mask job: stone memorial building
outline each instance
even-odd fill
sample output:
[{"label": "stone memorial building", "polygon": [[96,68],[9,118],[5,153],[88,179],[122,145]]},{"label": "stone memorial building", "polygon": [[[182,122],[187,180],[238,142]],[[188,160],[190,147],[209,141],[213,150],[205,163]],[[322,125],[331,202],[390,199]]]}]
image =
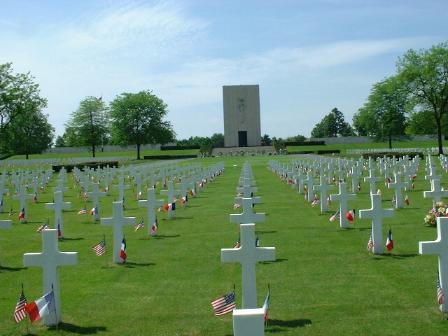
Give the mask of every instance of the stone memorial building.
[{"label": "stone memorial building", "polygon": [[224,121],[224,137],[225,147],[237,147],[260,146],[261,142],[260,115],[259,85],[233,85],[231,86],[223,86],[223,99]]}]

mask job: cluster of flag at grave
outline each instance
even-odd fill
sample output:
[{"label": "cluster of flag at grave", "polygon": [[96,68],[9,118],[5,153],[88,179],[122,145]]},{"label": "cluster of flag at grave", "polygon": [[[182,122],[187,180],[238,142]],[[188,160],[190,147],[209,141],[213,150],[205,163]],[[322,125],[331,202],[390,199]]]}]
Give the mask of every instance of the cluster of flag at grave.
[{"label": "cluster of flag at grave", "polygon": [[[394,247],[394,243],[391,229],[389,229],[385,245],[388,251],[391,251]],[[372,238],[372,235],[370,235],[367,245],[367,250],[370,252],[372,252],[374,247],[374,242]]]},{"label": "cluster of flag at grave", "polygon": [[54,294],[52,290],[41,297],[32,302],[28,303],[24,294],[23,287],[18,301],[15,307],[13,317],[16,323],[20,322],[28,316],[29,316],[31,322],[37,321],[55,311]]},{"label": "cluster of flag at grave", "polygon": [[[219,316],[227,314],[233,311],[236,307],[235,295],[235,291],[224,294],[224,295],[212,301],[211,303],[215,316]],[[266,296],[262,307],[264,311],[264,321],[267,322],[269,314],[270,289],[268,285],[268,292]]]}]

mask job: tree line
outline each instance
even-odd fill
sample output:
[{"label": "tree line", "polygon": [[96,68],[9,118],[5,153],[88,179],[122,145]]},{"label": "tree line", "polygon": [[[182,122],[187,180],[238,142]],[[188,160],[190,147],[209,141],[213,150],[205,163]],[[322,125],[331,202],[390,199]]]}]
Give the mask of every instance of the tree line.
[{"label": "tree line", "polygon": [[442,141],[444,135],[448,135],[448,43],[444,42],[427,49],[415,50],[411,49],[398,59],[396,66],[396,73],[374,84],[366,101],[353,117],[353,127],[346,122],[343,115],[336,107],[314,127],[311,133],[312,137],[326,137],[358,135],[363,136],[371,136],[382,140],[387,139],[391,148],[392,140],[395,136],[426,134],[437,134],[439,153],[443,153]]}]

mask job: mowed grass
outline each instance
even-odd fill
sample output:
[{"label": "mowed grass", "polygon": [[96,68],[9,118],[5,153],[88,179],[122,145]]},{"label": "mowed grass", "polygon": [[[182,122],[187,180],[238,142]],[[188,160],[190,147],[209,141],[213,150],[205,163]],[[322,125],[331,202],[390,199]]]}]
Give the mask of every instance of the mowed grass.
[{"label": "mowed grass", "polygon": [[[76,215],[85,202],[78,198],[69,174],[69,190],[64,200],[72,202],[72,210],[64,213],[65,239],[59,243],[60,251],[78,251],[78,265],[60,267],[63,324],[56,330],[49,330],[39,322],[29,326],[29,333],[35,335],[225,335],[233,335],[231,315],[215,318],[210,305],[211,301],[236,286],[237,304],[241,305],[241,271],[239,265],[220,263],[220,248],[233,247],[238,237],[238,226],[229,222],[229,214],[233,212],[233,197],[243,163],[247,161],[251,163],[262,203],[254,208],[267,214],[266,222],[257,224],[257,233],[262,246],[275,246],[277,261],[257,264],[258,304],[262,306],[268,283],[271,288],[270,320],[265,334],[287,335],[446,335],[448,328],[447,316],[437,311],[435,282],[437,269],[437,257],[418,255],[418,241],[436,239],[436,229],[423,226],[423,218],[432,202],[422,198],[422,190],[429,189],[429,183],[423,179],[424,169],[420,168],[415,190],[409,192],[411,206],[396,211],[393,218],[385,220],[384,237],[390,225],[394,233],[395,250],[383,256],[374,256],[365,250],[370,233],[370,221],[356,219],[353,228],[341,230],[337,222],[328,222],[332,212],[322,215],[317,207],[312,207],[294,190],[267,169],[268,158],[225,158],[226,169],[223,175],[199,191],[198,196],[190,199],[186,209],[178,209],[176,219],[168,220],[164,213],[159,213],[159,238],[147,238],[147,228],[134,232],[133,226],[124,229],[127,241],[128,263],[124,265],[113,265],[111,254],[112,229],[93,222],[89,215]],[[52,201],[53,180],[37,204],[30,204],[30,222],[18,225],[16,212],[12,229],[0,231],[0,335],[27,335],[27,323],[15,324],[11,318],[23,282],[28,300],[34,300],[42,294],[42,271],[38,268],[23,268],[22,253],[41,251],[41,236],[34,231],[47,217],[53,225],[52,214],[42,203]],[[129,189],[125,214],[142,219],[146,209],[139,208]],[[367,184],[363,183],[361,192],[349,206],[358,209],[370,207]],[[101,239],[105,233],[109,249],[105,257],[96,257],[90,248]],[[111,195],[102,200],[102,217],[112,216],[111,204],[116,196],[116,189],[111,189]],[[391,207],[392,193],[379,183],[383,193],[384,207]],[[191,161],[207,165],[218,161],[214,159]],[[11,200],[7,197],[4,211],[9,211]],[[3,213],[0,218],[7,219],[9,214]],[[17,201],[13,201],[13,207],[17,210]],[[333,212],[338,204],[332,203]]]}]

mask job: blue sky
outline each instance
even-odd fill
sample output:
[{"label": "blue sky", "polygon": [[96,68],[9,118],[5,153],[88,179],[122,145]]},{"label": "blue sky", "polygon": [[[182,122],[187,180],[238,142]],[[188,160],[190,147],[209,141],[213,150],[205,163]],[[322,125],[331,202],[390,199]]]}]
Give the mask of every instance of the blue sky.
[{"label": "blue sky", "polygon": [[50,1],[4,0],[0,2],[0,63],[11,62],[17,72],[31,72],[48,102],[47,113],[58,134],[62,134],[70,114],[86,96],[102,96],[108,102],[122,92],[151,90],[168,104],[168,117],[180,139],[195,135],[204,136],[223,131],[222,85],[260,84],[262,134],[280,137],[302,134],[309,136],[314,125],[334,107],[338,107],[349,122],[368,96],[372,84],[394,73],[397,58],[410,48],[421,49],[448,40],[448,1],[318,0],[313,1],[251,0],[144,1],[104,0],[81,1],[59,0]]}]

